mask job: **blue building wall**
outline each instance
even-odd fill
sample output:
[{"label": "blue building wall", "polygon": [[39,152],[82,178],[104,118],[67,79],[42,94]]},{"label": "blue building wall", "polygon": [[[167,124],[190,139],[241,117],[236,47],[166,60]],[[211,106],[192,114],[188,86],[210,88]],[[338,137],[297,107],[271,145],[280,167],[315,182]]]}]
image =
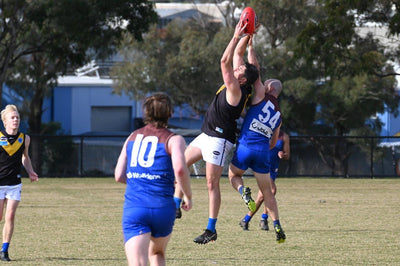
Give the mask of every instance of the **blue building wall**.
[{"label": "blue building wall", "polygon": [[[400,136],[400,105],[398,109],[399,114],[396,118],[393,113],[389,113],[386,108],[384,113],[377,114],[377,116],[383,124],[382,129],[380,133],[380,136]],[[400,95],[400,89],[396,92]],[[400,78],[398,78],[398,82],[400,85]]]},{"label": "blue building wall", "polygon": [[[392,136],[397,135],[395,136],[400,136],[400,115],[396,117],[392,114],[387,112],[386,113],[380,114],[378,116],[383,123],[384,124],[381,131],[380,135],[383,136]],[[399,108],[399,113],[400,111],[400,106]]]},{"label": "blue building wall", "polygon": [[71,134],[72,130],[72,92],[71,88],[65,87],[58,87],[54,89],[54,94],[51,103],[54,107],[49,110],[50,112],[51,121],[57,121],[61,123],[62,128],[65,133]]},{"label": "blue building wall", "polygon": [[[88,83],[83,82],[74,84],[72,83],[62,83],[54,89],[52,96],[46,99],[43,104],[43,110],[42,121],[46,123],[51,121],[60,122],[62,129],[64,133],[73,135],[86,134],[91,131],[91,108],[94,106],[130,106],[132,111],[131,129],[134,129],[134,119],[142,117],[141,107],[141,103],[131,99],[126,94],[118,95],[112,93],[111,80],[106,84],[96,84],[97,81],[92,81]],[[203,117],[197,115],[187,106],[174,108],[173,116],[170,121],[170,125],[174,127],[192,129],[200,129]],[[396,117],[390,113],[387,112],[377,115],[384,124],[380,136],[389,136],[400,135],[400,115]],[[10,103],[16,104],[19,107],[22,103],[22,99],[5,86],[3,86],[3,106]],[[21,130],[26,131],[27,127],[26,118],[21,123]]]},{"label": "blue building wall", "polygon": [[[95,85],[97,86],[79,85],[60,86],[54,89],[53,98],[47,100],[45,104],[49,105],[43,115],[43,122],[56,121],[60,122],[65,133],[74,135],[87,133],[91,131],[91,127],[90,123],[91,119],[91,107],[96,106],[132,106],[132,119],[138,118],[142,118],[141,103],[131,99],[126,95],[117,95],[112,93],[112,89],[110,85]],[[203,118],[195,114],[187,105],[183,107],[175,107],[173,115],[170,121],[170,125],[174,127],[194,129],[200,129]],[[383,123],[383,127],[380,136],[392,136],[400,133],[400,115],[396,117],[392,114],[386,112],[382,114],[377,115]],[[134,128],[132,120],[132,128]]]},{"label": "blue building wall", "polygon": [[139,114],[137,108],[137,103],[126,95],[117,95],[112,93],[112,88],[109,86],[96,86],[79,85],[75,86],[60,86],[55,88],[51,99],[46,100],[51,103],[53,108],[48,110],[43,114],[44,118],[53,118],[50,120],[60,122],[65,133],[74,135],[87,133],[91,131],[91,108],[101,106],[105,107],[110,106],[130,106],[132,111],[131,117],[136,118]]},{"label": "blue building wall", "polygon": [[[45,100],[44,106],[46,106],[45,111],[42,116],[43,122],[48,122],[53,121],[60,122],[64,133],[74,135],[91,133],[91,111],[92,107],[113,107],[118,106],[131,107],[131,130],[134,130],[135,118],[142,118],[142,102],[132,99],[124,93],[121,95],[113,94],[111,85],[104,84],[100,85],[77,84],[77,85],[70,84],[66,85],[61,85],[55,88],[51,97]],[[172,127],[196,129],[200,129],[203,118],[197,115],[187,106],[175,107],[170,123]]]}]

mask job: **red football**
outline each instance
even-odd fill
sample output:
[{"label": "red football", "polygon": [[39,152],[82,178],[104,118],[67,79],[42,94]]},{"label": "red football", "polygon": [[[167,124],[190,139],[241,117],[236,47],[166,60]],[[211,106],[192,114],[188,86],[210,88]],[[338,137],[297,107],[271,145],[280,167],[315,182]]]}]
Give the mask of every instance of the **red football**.
[{"label": "red football", "polygon": [[253,8],[249,7],[246,7],[242,12],[240,18],[241,22],[242,20],[245,25],[247,22],[247,25],[244,31],[247,34],[253,34],[257,23],[257,17],[255,12]]}]

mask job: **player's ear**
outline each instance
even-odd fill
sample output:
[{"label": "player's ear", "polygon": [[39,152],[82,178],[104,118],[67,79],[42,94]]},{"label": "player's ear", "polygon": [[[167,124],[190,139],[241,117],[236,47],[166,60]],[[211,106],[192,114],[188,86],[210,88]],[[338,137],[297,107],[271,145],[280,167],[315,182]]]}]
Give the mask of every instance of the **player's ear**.
[{"label": "player's ear", "polygon": [[239,84],[244,85],[242,84],[246,84],[247,80],[248,79],[244,77],[240,77],[242,78],[239,78]]}]

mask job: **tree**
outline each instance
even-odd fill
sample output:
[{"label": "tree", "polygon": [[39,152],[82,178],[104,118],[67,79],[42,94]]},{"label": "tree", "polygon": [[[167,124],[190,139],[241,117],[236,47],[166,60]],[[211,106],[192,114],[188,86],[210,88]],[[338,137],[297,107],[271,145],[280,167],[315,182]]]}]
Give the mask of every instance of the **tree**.
[{"label": "tree", "polygon": [[[157,16],[153,9],[152,3],[142,0],[118,0],[114,1],[98,0],[62,0],[58,1],[42,0],[31,1],[21,0],[2,0],[0,10],[0,84],[3,84],[8,74],[8,70],[22,57],[36,53],[45,52],[51,49],[49,53],[53,60],[67,53],[74,59],[74,63],[79,61],[83,63],[87,58],[87,48],[89,47],[103,55],[109,54],[122,32],[127,31],[132,32],[137,39],[141,39],[142,34],[147,31],[149,24],[155,21]],[[0,102],[2,93],[2,86],[0,86]]]},{"label": "tree", "polygon": [[[396,114],[400,96],[395,92],[396,82],[394,78],[395,74],[392,62],[398,62],[399,48],[392,50],[387,44],[381,43],[372,34],[361,35],[358,29],[366,23],[373,23],[388,27],[391,35],[400,33],[399,28],[393,27],[398,19],[399,6],[393,1],[335,1],[275,1],[247,1],[243,4],[255,7],[262,26],[257,34],[256,45],[262,68],[261,74],[280,79],[284,82],[284,90],[279,99],[284,120],[284,126],[288,131],[303,135],[328,135],[332,136],[373,135],[380,131],[381,121],[369,119],[386,108]],[[310,143],[317,151],[324,162],[332,169],[333,174],[347,175],[347,161],[351,153],[351,147],[360,140],[343,141],[342,137],[327,141],[322,141],[323,138],[314,137],[310,139]]]},{"label": "tree", "polygon": [[[275,1],[266,0],[250,1],[230,1],[234,7],[251,6],[255,9],[262,26],[257,33],[255,39],[255,46],[260,63],[262,79],[277,78],[283,81],[284,89],[280,97],[280,102],[285,130],[301,135],[350,136],[358,134],[373,135],[380,131],[380,121],[371,119],[376,113],[383,112],[385,108],[395,113],[399,104],[399,97],[395,90],[396,83],[393,62],[398,62],[400,47],[392,49],[369,34],[361,35],[358,28],[366,23],[376,23],[388,27],[392,36],[400,33],[398,12],[400,7],[395,1],[380,0],[362,1],[345,1],[331,0],[327,1],[285,0]],[[146,93],[156,89],[170,92],[181,102],[187,102],[197,110],[204,110],[208,102],[198,93],[203,92],[210,96],[214,86],[206,82],[208,77],[214,77],[214,84],[220,83],[220,77],[211,75],[219,65],[217,61],[213,64],[208,61],[210,57],[219,58],[230,36],[230,29],[222,28],[213,38],[207,37],[206,28],[198,28],[198,32],[192,32],[181,23],[172,23],[167,28],[164,35],[160,35],[154,28],[141,47],[136,45],[125,46],[126,63],[113,74],[118,77],[116,91],[128,88],[133,96],[140,92]],[[321,142],[319,138],[312,138],[309,142],[316,147],[321,157],[332,169],[335,174],[347,174],[347,160],[350,155],[350,149],[354,142]],[[191,75],[193,61],[198,71]],[[197,88],[188,92],[186,84],[192,84],[189,88]],[[206,56],[202,51],[210,51]],[[187,94],[194,94],[193,99]],[[216,46],[211,48],[210,43]]]},{"label": "tree", "polygon": [[[57,77],[65,74],[67,70],[79,67],[96,58],[105,58],[114,53],[117,45],[125,32],[129,32],[138,40],[142,40],[142,34],[148,30],[149,25],[157,20],[157,16],[153,9],[153,4],[143,0],[118,0],[114,1],[98,0],[63,0],[55,1],[47,0],[25,1],[15,0],[17,1],[3,1],[1,16],[3,32],[0,39],[2,55],[0,59],[3,71],[0,75],[0,83],[6,80],[8,84],[16,88],[23,97],[29,101],[29,116],[28,123],[31,134],[41,134],[41,122],[43,99],[56,85]],[[33,162],[36,169],[40,169],[40,143],[33,138],[32,143]]]},{"label": "tree", "polygon": [[[370,135],[378,134],[380,129],[380,121],[369,119],[373,116],[387,109],[396,114],[400,98],[395,91],[396,83],[394,76],[396,75],[391,61],[393,52],[386,46],[370,34],[363,36],[359,34],[358,29],[365,22],[382,22],[384,20],[378,19],[374,10],[386,10],[385,15],[389,16],[389,7],[381,9],[382,5],[391,1],[325,1],[319,6],[324,15],[317,21],[310,21],[298,37],[294,57],[300,70],[304,68],[308,69],[305,76],[301,71],[296,71],[299,78],[288,82],[290,92],[298,91],[302,92],[306,91],[308,104],[315,103],[312,107],[315,122],[311,124],[306,123],[307,128],[297,121],[301,121],[305,116],[299,116],[295,109],[303,102],[305,98],[297,98],[292,94],[287,97],[289,110],[285,110],[289,126],[304,134],[317,134],[341,136],[348,136],[362,133]],[[350,155],[350,148],[355,141],[347,142],[343,141],[330,143],[320,143],[316,137],[313,141],[325,162],[330,166],[335,173],[347,175],[347,161]],[[309,88],[303,87],[301,83],[296,83],[298,79],[315,82]],[[367,121],[371,121],[372,128],[367,126]]]},{"label": "tree", "polygon": [[226,29],[220,30],[221,26],[208,23],[207,26],[192,19],[185,23],[179,20],[174,20],[164,29],[159,29],[154,26],[144,38],[143,42],[138,42],[128,34],[121,45],[120,53],[123,57],[123,63],[114,67],[112,71],[114,82],[114,92],[119,93],[125,92],[133,98],[138,99],[151,92],[162,91],[168,93],[176,105],[189,104],[197,113],[204,113],[211,98],[218,86],[222,85],[222,80],[219,68],[219,61],[225,46],[228,42],[232,32]]}]

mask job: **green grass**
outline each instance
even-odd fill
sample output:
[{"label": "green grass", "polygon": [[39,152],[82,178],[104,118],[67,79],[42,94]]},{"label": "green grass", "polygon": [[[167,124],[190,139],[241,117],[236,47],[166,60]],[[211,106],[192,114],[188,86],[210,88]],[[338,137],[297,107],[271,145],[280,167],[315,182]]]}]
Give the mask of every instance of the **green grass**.
[{"label": "green grass", "polygon": [[[400,179],[341,179],[277,178],[278,191],[277,196],[281,222],[287,236],[286,242],[277,245],[273,231],[261,231],[258,227],[260,213],[257,213],[250,225],[249,231],[242,231],[238,224],[247,211],[238,193],[233,190],[227,179],[223,178],[221,182],[222,204],[217,224],[218,240],[206,245],[197,245],[192,241],[206,228],[208,215],[208,198],[204,179],[193,179],[192,184],[194,199],[194,208],[189,212],[184,212],[182,219],[176,221],[174,231],[168,246],[167,257],[167,265],[400,265]],[[123,202],[124,185],[116,183],[112,178],[43,178],[37,183],[30,183],[28,179],[23,179],[22,200],[17,212],[15,231],[9,251],[13,265],[126,265],[120,222]],[[257,190],[255,179],[245,179],[245,183],[253,188],[254,196]]]}]

